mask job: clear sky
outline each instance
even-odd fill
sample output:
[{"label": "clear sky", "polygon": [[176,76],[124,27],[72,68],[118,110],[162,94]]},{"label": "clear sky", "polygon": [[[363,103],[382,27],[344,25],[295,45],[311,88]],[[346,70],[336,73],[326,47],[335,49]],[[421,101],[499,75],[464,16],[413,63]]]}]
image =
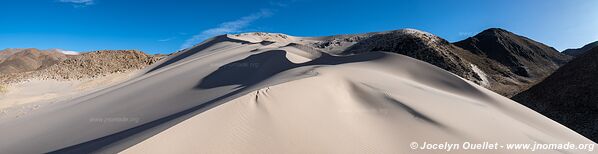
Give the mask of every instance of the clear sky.
[{"label": "clear sky", "polygon": [[225,33],[236,33],[254,31],[277,32],[300,36],[315,36],[371,32],[410,28],[431,32],[452,42],[462,40],[487,28],[498,27],[520,34],[562,50],[568,48],[576,48],[598,39],[598,0],[408,0],[263,0],[259,1],[243,0],[116,0],[4,0],[0,2],[2,10],[0,14],[0,48],[20,48],[31,47],[44,49],[55,48],[78,51],[87,51],[103,49],[137,49],[152,53],[169,53],[194,44],[214,35]]}]

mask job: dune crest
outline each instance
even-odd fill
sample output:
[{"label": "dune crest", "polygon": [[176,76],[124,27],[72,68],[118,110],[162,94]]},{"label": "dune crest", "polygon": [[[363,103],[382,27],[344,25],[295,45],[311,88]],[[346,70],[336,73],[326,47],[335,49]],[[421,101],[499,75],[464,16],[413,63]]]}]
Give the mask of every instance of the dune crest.
[{"label": "dune crest", "polygon": [[[61,102],[15,119],[0,119],[0,136],[9,142],[0,142],[0,150],[9,153],[73,152],[80,153],[96,152],[151,153],[381,153],[435,153],[443,151],[414,151],[408,146],[412,142],[455,142],[546,143],[594,143],[557,123],[517,103],[430,64],[395,53],[375,52],[347,55],[338,55],[305,45],[318,39],[274,34],[242,34],[238,36],[226,35],[216,37],[185,51],[175,54],[145,70],[143,74],[117,85],[65,102]],[[486,153],[510,153],[514,151],[496,150]],[[560,151],[541,151],[545,153],[560,153]],[[455,151],[455,153],[468,153],[468,151]],[[563,151],[581,153],[585,151]]]}]

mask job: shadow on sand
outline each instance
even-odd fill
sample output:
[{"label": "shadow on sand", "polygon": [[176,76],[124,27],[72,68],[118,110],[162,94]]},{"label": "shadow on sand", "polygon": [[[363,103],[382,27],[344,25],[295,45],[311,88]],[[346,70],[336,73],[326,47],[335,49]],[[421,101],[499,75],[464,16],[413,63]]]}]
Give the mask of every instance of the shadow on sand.
[{"label": "shadow on sand", "polygon": [[151,69],[144,73],[145,74],[152,72],[161,68],[164,67],[193,55],[202,51],[209,47],[210,47],[217,43],[224,42],[232,42],[244,44],[252,44],[251,42],[240,40],[228,38],[226,35],[222,35],[213,38],[202,43],[194,47],[187,50],[185,50],[169,59],[159,64],[155,67],[151,68]]},{"label": "shadow on sand", "polygon": [[[252,55],[244,59],[227,64],[220,67],[215,71],[207,76],[194,87],[197,89],[206,89],[230,85],[238,85],[238,89],[232,92],[224,94],[212,100],[205,102],[190,108],[147,123],[122,131],[103,137],[61,149],[51,152],[52,153],[90,153],[94,152],[111,153],[116,153],[134,145],[159,133],[185,120],[219,105],[258,89],[292,80],[297,78],[287,79],[266,85],[254,86],[257,84],[281,72],[305,66],[313,66],[332,65],[368,61],[383,58],[386,54],[379,52],[347,56],[333,56],[323,53],[321,57],[308,62],[297,64],[290,62],[285,56],[287,51],[279,50],[272,50]],[[193,50],[190,54],[184,53],[169,60],[181,59],[202,50]]]}]

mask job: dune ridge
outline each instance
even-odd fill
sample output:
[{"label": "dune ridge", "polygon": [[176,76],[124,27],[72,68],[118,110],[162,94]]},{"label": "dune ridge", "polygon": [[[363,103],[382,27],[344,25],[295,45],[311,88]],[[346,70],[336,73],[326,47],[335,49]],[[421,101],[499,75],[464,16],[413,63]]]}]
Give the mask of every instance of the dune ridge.
[{"label": "dune ridge", "polygon": [[[517,103],[455,75],[427,63],[395,53],[373,52],[342,56],[305,46],[306,42],[313,42],[317,38],[286,37],[280,34],[260,33],[249,33],[241,35],[222,35],[208,40],[192,48],[173,55],[147,68],[138,76],[124,82],[72,100],[45,107],[16,119],[0,119],[0,136],[11,142],[0,142],[0,150],[9,153],[27,153],[64,152],[181,153],[193,152],[204,153],[434,153],[443,151],[415,151],[408,147],[410,142],[457,142],[470,141],[474,142],[529,143],[536,141],[547,143],[594,143],[557,123]],[[572,151],[542,151],[543,153],[584,152]],[[497,150],[486,153],[512,153],[513,151]],[[457,151],[454,153],[478,153],[475,151]]]}]

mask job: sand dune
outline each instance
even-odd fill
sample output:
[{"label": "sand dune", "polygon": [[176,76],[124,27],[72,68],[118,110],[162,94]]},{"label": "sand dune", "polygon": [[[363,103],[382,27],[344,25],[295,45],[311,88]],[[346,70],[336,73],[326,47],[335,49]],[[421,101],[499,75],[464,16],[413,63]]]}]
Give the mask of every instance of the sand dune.
[{"label": "sand dune", "polygon": [[[408,146],[412,142],[440,142],[559,143],[594,143],[557,123],[517,103],[434,66],[408,57],[392,53],[374,52],[345,56],[338,56],[301,45],[307,38],[293,37],[280,34],[251,33],[242,35],[225,35],[216,37],[185,51],[174,55],[146,70],[140,75],[123,83],[68,101],[42,108],[16,119],[0,119],[0,151],[8,153],[75,152],[172,153],[440,153],[445,151],[423,151],[413,150]],[[531,151],[492,150],[482,153],[526,153]],[[548,150],[540,153],[583,153],[588,151],[572,150],[557,151]],[[480,153],[480,151],[454,151],[451,153]]]},{"label": "sand dune", "polygon": [[6,91],[0,93],[0,121],[3,119],[8,119],[17,120],[24,115],[36,112],[40,109],[81,96],[89,94],[106,87],[117,84],[135,76],[137,71],[128,71],[130,72],[114,73],[103,77],[93,78],[89,78],[74,80],[66,80],[62,81],[43,79],[30,79],[27,81],[11,84],[4,89]]}]

